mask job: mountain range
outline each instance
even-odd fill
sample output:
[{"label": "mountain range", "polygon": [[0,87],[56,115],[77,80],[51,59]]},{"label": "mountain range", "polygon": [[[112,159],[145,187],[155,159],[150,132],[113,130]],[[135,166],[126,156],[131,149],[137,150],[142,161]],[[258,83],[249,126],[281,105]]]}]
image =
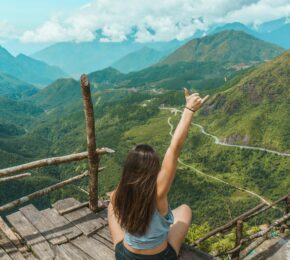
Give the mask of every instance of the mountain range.
[{"label": "mountain range", "polygon": [[[103,69],[110,66],[118,66],[119,61],[124,64],[124,60],[120,59],[128,59],[131,61],[125,61],[125,66],[129,65],[120,70],[124,71],[129,71],[137,69],[135,64],[132,68],[132,56],[125,58],[129,53],[140,52],[136,55],[149,56],[148,58],[144,57],[143,58],[144,65],[139,64],[141,68],[152,64],[156,59],[156,53],[170,52],[181,46],[184,42],[175,40],[168,42],[159,42],[139,43],[132,40],[121,42],[99,42],[96,40],[91,42],[77,43],[70,42],[58,43],[48,47],[32,55],[32,57],[43,61],[51,65],[58,66],[71,75],[78,78],[83,73],[89,73],[94,71]],[[156,51],[155,53],[152,52],[148,54],[148,49],[144,48],[145,47],[152,49]],[[144,52],[144,54],[140,53]]]},{"label": "mountain range", "polygon": [[139,43],[134,41],[134,35],[131,35],[127,41],[121,42],[99,42],[99,38],[92,42],[82,43],[67,42],[57,43],[33,54],[32,57],[43,61],[51,65],[57,66],[61,68],[77,79],[83,73],[88,73],[108,67],[113,67],[124,73],[140,70],[159,62],[163,58],[187,42],[194,38],[200,38],[206,35],[211,35],[222,31],[231,30],[242,31],[257,38],[277,45],[286,49],[290,48],[290,24],[287,18],[283,18],[260,24],[259,26],[247,25],[240,23],[219,24],[211,26],[206,30],[200,30],[196,32],[190,37],[182,41],[174,40],[167,42],[155,42]]},{"label": "mountain range", "polygon": [[[283,52],[283,49],[275,45],[257,39],[243,32],[231,30],[204,37],[199,39],[193,39],[181,47],[158,63],[142,70],[125,74],[111,67],[98,71],[89,74],[93,93],[99,91],[114,89],[151,90],[156,89],[166,91],[180,89],[180,86],[186,86],[197,90],[208,91],[224,85],[225,78],[230,79],[241,72],[236,70],[235,65],[242,63],[248,66],[255,66],[265,60],[269,60]],[[28,99],[46,109],[55,108],[80,99],[79,81],[71,79],[59,79],[29,98]]]},{"label": "mountain range", "polygon": [[0,71],[11,76],[38,86],[42,87],[50,83],[58,78],[68,76],[67,74],[57,67],[48,65],[42,61],[36,60],[28,56],[20,54],[16,57],[12,56],[8,51],[0,46]]},{"label": "mountain range", "polygon": [[207,31],[201,32],[204,34],[211,34],[227,30],[237,30],[242,31],[262,40],[270,42],[286,49],[290,49],[290,24],[288,18],[283,18],[267,22],[255,27],[251,26],[248,26],[238,22],[215,26]]}]

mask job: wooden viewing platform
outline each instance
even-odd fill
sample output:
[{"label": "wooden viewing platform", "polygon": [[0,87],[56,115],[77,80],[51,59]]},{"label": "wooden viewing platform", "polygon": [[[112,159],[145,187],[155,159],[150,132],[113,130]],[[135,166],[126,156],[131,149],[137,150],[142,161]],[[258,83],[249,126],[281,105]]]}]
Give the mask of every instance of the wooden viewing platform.
[{"label": "wooden viewing platform", "polygon": [[[74,198],[69,198],[55,202],[52,208],[48,208],[40,211],[34,206],[30,204],[19,209],[20,210],[7,216],[11,229],[3,219],[0,219],[0,259],[14,259],[18,260],[29,259],[69,259],[82,259],[111,260],[115,259],[114,247],[112,243],[107,221],[107,210],[106,208],[97,213],[95,213]],[[211,259],[213,258],[197,249],[193,249],[184,245],[182,249],[180,259],[184,260],[197,259]]]}]

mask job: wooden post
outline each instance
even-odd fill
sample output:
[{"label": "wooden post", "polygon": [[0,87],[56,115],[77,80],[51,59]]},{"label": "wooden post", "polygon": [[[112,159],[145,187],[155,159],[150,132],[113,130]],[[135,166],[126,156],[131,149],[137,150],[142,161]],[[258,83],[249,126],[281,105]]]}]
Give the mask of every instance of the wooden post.
[{"label": "wooden post", "polygon": [[96,212],[98,208],[98,171],[99,157],[95,152],[96,148],[95,131],[95,126],[94,113],[93,106],[91,98],[91,94],[89,81],[87,76],[83,74],[80,79],[81,83],[82,94],[84,107],[86,125],[87,137],[88,160],[89,168],[89,206],[92,211]]},{"label": "wooden post", "polygon": [[[287,215],[290,211],[290,196],[288,196],[285,200],[286,205],[285,208],[285,215]],[[288,227],[287,224],[287,220],[281,224],[280,231],[281,233],[285,233],[285,229]]]},{"label": "wooden post", "polygon": [[[243,233],[243,222],[242,220],[238,220],[236,226],[236,240],[235,245],[236,247],[240,245],[242,239]],[[239,259],[240,251],[240,249],[238,250],[237,251],[233,253],[232,258],[233,259]]]}]

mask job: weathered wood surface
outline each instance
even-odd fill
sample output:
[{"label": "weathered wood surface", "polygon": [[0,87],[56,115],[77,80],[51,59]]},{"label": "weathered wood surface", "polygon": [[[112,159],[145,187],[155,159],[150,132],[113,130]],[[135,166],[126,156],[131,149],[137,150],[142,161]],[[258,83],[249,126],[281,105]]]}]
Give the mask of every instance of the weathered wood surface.
[{"label": "weathered wood surface", "polygon": [[85,236],[81,236],[81,237],[75,239],[71,241],[71,243],[92,257],[93,259],[102,260],[106,259],[107,260],[111,260],[115,259],[115,255],[113,251],[111,250],[106,246],[100,242],[92,238],[89,238]]},{"label": "weathered wood surface", "polygon": [[33,252],[41,259],[53,259],[55,255],[53,250],[52,249],[49,244],[41,234],[25,217],[22,213],[18,211],[18,212],[12,214],[8,216],[7,217],[7,218],[11,224],[26,242],[32,249]]},{"label": "weathered wood surface", "polygon": [[245,257],[253,250],[263,243],[265,241],[268,239],[267,236],[262,236],[264,237],[260,237],[257,239],[242,251],[241,251],[240,255],[240,259],[244,258]]},{"label": "weathered wood surface", "polygon": [[107,226],[103,228],[98,231],[97,234],[102,237],[108,241],[110,241],[111,243],[112,239],[108,226]]},{"label": "weathered wood surface", "polygon": [[[62,216],[58,213],[57,209],[62,210],[82,204],[73,198],[58,201],[54,205],[55,208],[48,208],[39,212],[32,204],[22,208],[17,212],[12,214],[7,217],[9,221],[15,229],[31,248],[37,259],[76,259],[97,259],[106,260],[115,259],[114,247],[111,238],[107,222],[102,218],[106,217],[106,210],[102,211],[98,213],[94,213],[86,207],[75,210]],[[203,259],[213,259],[212,257],[197,249],[193,249],[187,246],[183,246],[180,260]],[[59,245],[55,245],[50,244],[52,239],[58,237],[65,236],[68,241]],[[80,229],[84,230],[84,224],[87,231],[95,233],[89,237],[83,234]],[[35,260],[36,258],[28,253],[25,255],[25,259]],[[78,223],[80,216],[86,221]],[[73,218],[75,213],[77,213],[77,218]],[[84,216],[90,215],[88,220]],[[102,227],[98,226],[102,220]],[[72,216],[70,220],[66,216]],[[10,257],[4,252],[7,256],[4,257]],[[80,213],[82,211],[85,213]],[[8,228],[11,232],[15,234]],[[1,220],[0,225],[1,228]]]},{"label": "weathered wood surface", "polygon": [[98,211],[98,215],[104,219],[106,221],[108,221],[107,215],[108,217],[108,211],[106,207],[105,209],[104,209],[99,212]]},{"label": "weathered wood surface", "polygon": [[27,205],[27,206],[20,208],[20,212],[28,219],[33,226],[37,228],[40,232],[51,244],[56,245],[61,244],[68,241],[67,237],[62,234],[59,229],[58,230],[52,222],[51,222],[49,218],[47,218],[31,204]]},{"label": "weathered wood surface", "polygon": [[43,196],[57,189],[59,189],[71,183],[81,179],[89,175],[87,171],[84,173],[73,177],[58,183],[42,189],[38,191],[32,193],[19,199],[17,199],[0,207],[0,212],[10,209],[29,201],[35,198]]},{"label": "weathered wood surface", "polygon": [[0,182],[3,182],[13,180],[21,179],[26,177],[30,177],[31,175],[31,173],[24,173],[22,174],[21,174],[13,176],[8,177],[0,178]]},{"label": "weathered wood surface", "polygon": [[13,231],[12,231],[1,217],[0,218],[0,228],[1,230],[12,243],[17,247],[19,251],[24,252],[28,250],[28,248],[22,245],[20,241],[16,236]]},{"label": "weathered wood surface", "polygon": [[90,85],[88,77],[84,73],[80,79],[84,109],[86,126],[87,142],[88,157],[89,171],[89,179],[90,177],[89,186],[89,208],[94,212],[96,212],[98,208],[98,170],[99,158],[97,154],[95,153],[96,147],[95,129],[94,110],[92,101],[91,96]]},{"label": "weathered wood surface", "polygon": [[[64,217],[78,228],[87,236],[88,236],[94,233],[101,228],[107,224],[103,219],[86,207],[85,208],[81,208],[71,212],[63,215]],[[76,206],[81,204],[80,202],[72,198],[68,199],[66,199],[53,204],[53,207],[60,211],[64,210],[71,207]]]},{"label": "weathered wood surface", "polygon": [[[17,166],[7,168],[3,169],[0,169],[0,177],[10,175],[21,171],[25,171],[45,166],[62,164],[65,163],[75,161],[83,160],[88,158],[88,153],[87,151],[85,152],[72,154],[64,156],[58,157],[49,158],[31,162]],[[95,153],[99,155],[114,153],[114,150],[113,150],[109,148],[102,148],[101,149],[97,149],[96,148]]]},{"label": "weathered wood surface", "polygon": [[11,259],[7,253],[0,247],[0,259],[3,260],[11,260]]},{"label": "weathered wood surface", "polygon": [[57,250],[58,256],[55,258],[58,260],[71,260],[75,259],[82,260],[90,260],[94,259],[81,250],[70,243],[66,243],[56,247],[56,252]]},{"label": "weathered wood surface", "polygon": [[82,233],[82,232],[65,218],[65,217],[59,215],[55,208],[49,208],[47,209],[41,211],[41,212],[45,218],[46,218],[54,225],[55,229],[56,230],[67,238],[67,240],[71,240],[83,234]]},{"label": "weathered wood surface", "polygon": [[107,240],[108,239],[106,239],[102,237],[97,234],[95,234],[91,237],[93,238],[100,242],[109,248],[109,249],[114,251],[114,246],[112,242]]},{"label": "weathered wood surface", "polygon": [[63,215],[71,212],[82,208],[87,207],[89,206],[89,202],[85,202],[81,203],[77,205],[72,206],[63,210],[59,210],[58,213],[61,215]]},{"label": "weathered wood surface", "polygon": [[15,246],[7,237],[3,231],[0,231],[0,248],[4,249],[4,250],[12,259],[19,260],[23,260],[25,259]]}]

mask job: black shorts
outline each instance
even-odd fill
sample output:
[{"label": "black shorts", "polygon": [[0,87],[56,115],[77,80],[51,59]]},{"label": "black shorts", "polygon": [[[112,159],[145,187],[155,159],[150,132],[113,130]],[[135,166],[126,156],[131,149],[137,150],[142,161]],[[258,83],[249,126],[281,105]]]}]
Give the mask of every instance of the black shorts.
[{"label": "black shorts", "polygon": [[151,260],[176,260],[178,259],[177,255],[175,251],[169,243],[168,244],[166,249],[159,253],[158,254],[150,255],[136,254],[131,252],[123,245],[123,241],[122,241],[118,243],[115,248],[115,254],[116,260],[144,260],[142,259]]}]

